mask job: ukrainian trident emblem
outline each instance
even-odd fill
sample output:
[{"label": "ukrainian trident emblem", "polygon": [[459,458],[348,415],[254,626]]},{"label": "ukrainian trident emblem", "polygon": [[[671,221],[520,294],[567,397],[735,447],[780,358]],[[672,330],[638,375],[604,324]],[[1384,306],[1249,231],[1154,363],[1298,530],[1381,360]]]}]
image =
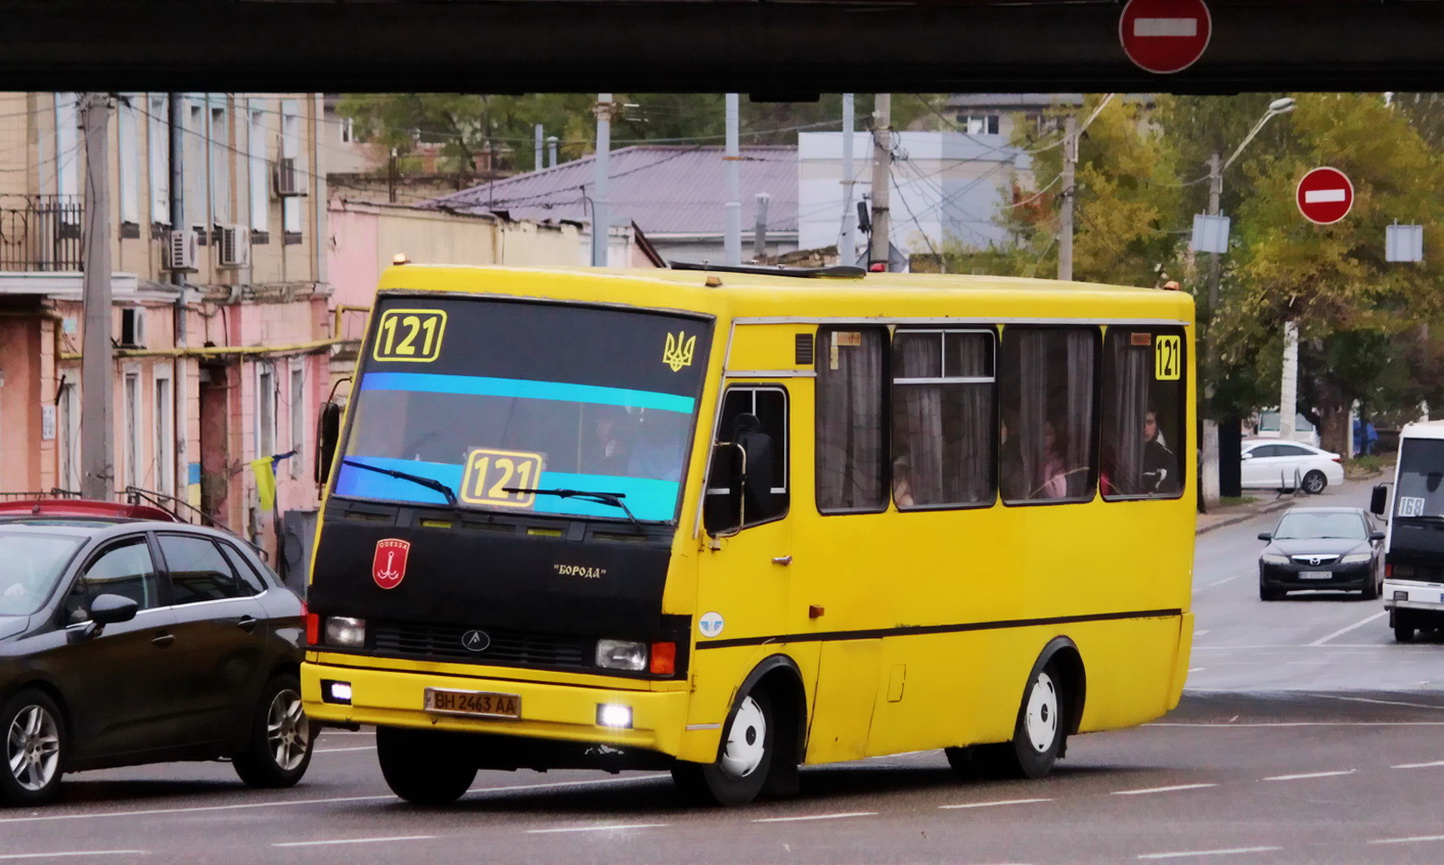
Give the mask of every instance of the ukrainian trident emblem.
[{"label": "ukrainian trident emblem", "polygon": [[377,542],[373,559],[372,575],[375,582],[381,589],[391,589],[397,587],[405,576],[410,545],[408,541],[397,539],[385,539]]},{"label": "ukrainian trident emblem", "polygon": [[663,362],[669,366],[674,373],[684,367],[692,364],[695,347],[696,335],[688,338],[683,330],[675,335],[667,333],[663,357]]}]

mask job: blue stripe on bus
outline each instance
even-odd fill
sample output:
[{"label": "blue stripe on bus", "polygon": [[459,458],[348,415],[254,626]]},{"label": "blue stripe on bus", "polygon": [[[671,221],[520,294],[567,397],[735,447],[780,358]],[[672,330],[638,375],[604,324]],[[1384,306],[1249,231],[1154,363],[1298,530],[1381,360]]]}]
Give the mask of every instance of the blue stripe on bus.
[{"label": "blue stripe on bus", "polygon": [[364,376],[360,385],[361,390],[422,392],[539,399],[646,408],[689,414],[693,412],[695,400],[689,397],[649,391],[579,384],[490,377],[419,373],[371,372]]},{"label": "blue stripe on bus", "polygon": [[[538,488],[587,490],[623,494],[626,505],[639,520],[670,521],[674,516],[680,484],[675,481],[628,477],[543,471]],[[439,492],[410,481],[381,474],[341,463],[335,489],[336,495],[445,506],[445,497]],[[605,503],[537,494],[531,508],[495,508],[500,511],[578,516],[599,516],[625,519],[625,513],[619,508]],[[345,459],[441,481],[459,494],[463,469],[462,465],[376,457],[361,457],[353,455]],[[463,504],[462,508],[483,507]]]}]

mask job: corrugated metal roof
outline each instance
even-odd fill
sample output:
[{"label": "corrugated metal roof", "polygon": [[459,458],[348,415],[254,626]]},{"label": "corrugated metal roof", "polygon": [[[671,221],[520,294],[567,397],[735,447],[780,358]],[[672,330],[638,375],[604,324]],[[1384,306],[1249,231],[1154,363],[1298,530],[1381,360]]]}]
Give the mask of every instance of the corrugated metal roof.
[{"label": "corrugated metal roof", "polygon": [[[725,230],[727,191],[725,148],[718,147],[638,145],[610,152],[610,224],[623,226],[633,221],[645,232],[654,237],[676,234],[722,234]],[[427,202],[431,206],[471,213],[505,211],[514,219],[591,221],[590,201],[594,193],[594,155],[573,162],[480,185]],[[752,146],[740,148],[739,178],[743,231],[749,233],[756,220],[755,195],[768,193],[768,231],[797,231],[798,166],[796,146]]]}]

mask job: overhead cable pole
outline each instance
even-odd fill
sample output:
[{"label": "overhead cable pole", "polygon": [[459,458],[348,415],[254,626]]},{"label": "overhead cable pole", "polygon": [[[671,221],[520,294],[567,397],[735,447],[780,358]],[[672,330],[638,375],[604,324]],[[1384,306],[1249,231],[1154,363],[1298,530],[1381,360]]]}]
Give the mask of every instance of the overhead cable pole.
[{"label": "overhead cable pole", "polygon": [[725,150],[727,195],[725,206],[724,262],[729,265],[739,265],[741,261],[741,207],[739,166],[740,158],[739,125],[740,101],[739,94],[729,92],[726,96],[726,146]]},{"label": "overhead cable pole", "polygon": [[856,259],[856,216],[853,204],[853,188],[855,184],[854,161],[855,103],[854,94],[842,94],[842,111],[843,115],[842,132],[842,172],[843,200],[842,221],[838,245],[838,263],[842,265],[853,265]]},{"label": "overhead cable pole", "polygon": [[[167,99],[170,176],[169,201],[170,224],[173,231],[183,231],[186,226],[184,206],[184,147],[182,117],[182,93],[171,92]],[[175,358],[172,380],[173,430],[176,441],[176,464],[173,476],[175,490],[161,490],[167,494],[175,494],[179,498],[189,500],[189,495],[180,495],[189,489],[188,418],[185,408],[189,391],[186,361],[182,354]],[[176,349],[184,349],[187,345],[185,292],[186,274],[180,267],[171,270],[171,282],[178,288],[173,313],[174,343]]]},{"label": "overhead cable pole", "polygon": [[610,123],[612,118],[613,102],[612,93],[600,93],[594,109],[597,125],[597,137],[594,170],[594,192],[592,206],[592,229],[591,266],[604,267],[608,262],[609,230],[610,219],[609,210],[609,175]]},{"label": "overhead cable pole", "polygon": [[1077,159],[1078,140],[1076,115],[1069,114],[1065,119],[1065,128],[1063,146],[1062,190],[1062,206],[1060,214],[1059,241],[1058,279],[1068,281],[1073,280],[1074,205],[1075,199],[1075,170]]},{"label": "overhead cable pole", "polygon": [[85,93],[80,95],[80,115],[83,128],[86,172],[83,235],[84,253],[83,268],[84,328],[82,362],[82,495],[87,498],[105,500],[111,499],[115,480],[111,410],[113,362],[112,345],[111,261],[109,239],[109,192],[107,130],[111,105],[108,94]]},{"label": "overhead cable pole", "polygon": [[869,259],[869,270],[887,271],[890,263],[890,223],[889,218],[892,139],[890,124],[890,94],[875,94],[873,134],[874,153],[871,189],[872,215],[871,241]]}]

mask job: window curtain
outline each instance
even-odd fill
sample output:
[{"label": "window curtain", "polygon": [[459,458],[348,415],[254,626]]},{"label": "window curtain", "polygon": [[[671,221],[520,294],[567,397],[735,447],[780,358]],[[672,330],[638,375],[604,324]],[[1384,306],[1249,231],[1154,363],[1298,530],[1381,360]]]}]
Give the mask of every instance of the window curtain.
[{"label": "window curtain", "polygon": [[816,472],[818,507],[824,510],[868,510],[882,508],[886,502],[883,395],[886,333],[879,329],[824,329],[819,332],[819,357],[817,365],[817,439]]}]

